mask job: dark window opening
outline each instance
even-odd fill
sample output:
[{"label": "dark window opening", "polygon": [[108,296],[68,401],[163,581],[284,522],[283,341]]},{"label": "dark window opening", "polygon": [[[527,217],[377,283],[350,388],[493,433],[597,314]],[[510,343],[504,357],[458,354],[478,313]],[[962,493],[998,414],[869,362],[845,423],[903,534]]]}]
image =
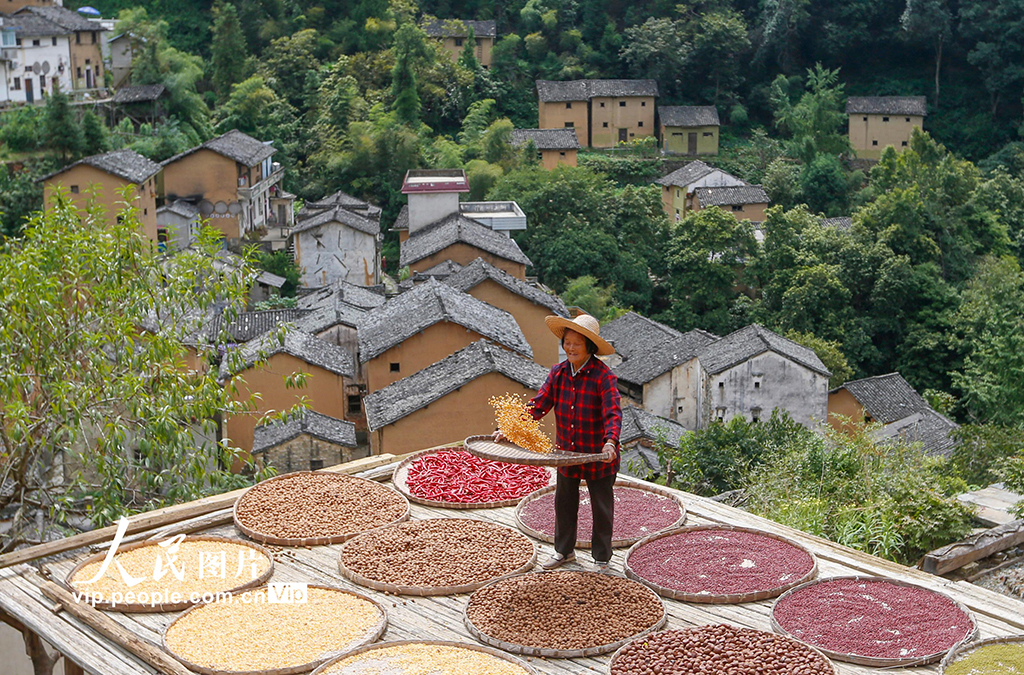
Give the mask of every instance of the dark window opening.
[{"label": "dark window opening", "polygon": [[398,363],[393,362],[391,363],[390,364],[390,372],[395,373],[400,372],[400,364]]},{"label": "dark window opening", "polygon": [[713,137],[713,132],[703,132],[703,137]]},{"label": "dark window opening", "polygon": [[901,144],[902,147],[906,147],[908,146],[908,142],[906,141],[902,141]]},{"label": "dark window opening", "polygon": [[605,107],[605,102],[600,102],[600,107],[603,108]]},{"label": "dark window opening", "polygon": [[52,36],[51,41],[52,46],[57,46],[57,37],[53,37]]},{"label": "dark window opening", "polygon": [[644,125],[643,121],[638,121],[638,128],[642,128]]},{"label": "dark window opening", "polygon": [[724,382],[720,382],[719,381],[718,386],[720,389],[724,389]]},{"label": "dark window opening", "polygon": [[455,47],[459,47],[463,46],[463,38],[455,38]]},{"label": "dark window opening", "polygon": [[32,42],[32,46],[40,46],[41,42],[39,39],[34,39]]},{"label": "dark window opening", "polygon": [[70,192],[73,194],[79,194],[79,186],[77,185],[71,185],[70,188]]},{"label": "dark window opening", "polygon": [[911,122],[910,117],[906,117],[905,120],[907,122]]},{"label": "dark window opening", "polygon": [[608,128],[609,124],[608,122],[603,122],[603,128]]},{"label": "dark window opening", "polygon": [[567,110],[572,108],[572,102],[566,102],[565,106]]},{"label": "dark window opening", "polygon": [[567,154],[563,151],[559,151],[561,152],[559,153],[561,157],[565,157],[566,155]]},{"label": "dark window opening", "polygon": [[324,469],[324,459],[310,459],[310,471],[316,471]]},{"label": "dark window opening", "polygon": [[744,206],[740,205],[732,205],[731,208],[733,212],[739,212],[743,211]]},{"label": "dark window opening", "polygon": [[641,103],[641,107],[646,107],[646,101],[642,101]]},{"label": "dark window opening", "polygon": [[865,116],[863,117],[863,121],[867,121],[869,117]]},{"label": "dark window opening", "polygon": [[761,382],[759,381],[755,381],[754,383],[754,387],[755,389],[759,389],[761,385]]},{"label": "dark window opening", "polygon": [[347,399],[348,405],[348,412],[351,414],[358,414],[361,410],[361,398],[357,395],[348,395]]},{"label": "dark window opening", "polygon": [[873,146],[877,146],[878,145],[878,141],[877,140],[873,140],[872,143]]},{"label": "dark window opening", "polygon": [[619,107],[626,107],[626,102],[624,101],[620,101],[619,103]]},{"label": "dark window opening", "polygon": [[567,128],[574,128],[574,122],[569,121],[564,123],[566,129]]},{"label": "dark window opening", "polygon": [[76,44],[81,44],[81,34],[76,32]]},{"label": "dark window opening", "polygon": [[884,116],[882,120],[884,122],[889,122],[889,117],[885,116]]}]

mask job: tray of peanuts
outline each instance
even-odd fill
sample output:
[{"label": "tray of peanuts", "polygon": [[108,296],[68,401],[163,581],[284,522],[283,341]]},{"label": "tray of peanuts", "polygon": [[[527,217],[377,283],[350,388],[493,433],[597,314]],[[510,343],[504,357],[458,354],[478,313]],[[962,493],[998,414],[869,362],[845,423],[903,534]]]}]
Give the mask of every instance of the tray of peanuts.
[{"label": "tray of peanuts", "polygon": [[524,401],[516,393],[492,398],[488,401],[495,408],[496,424],[506,440],[495,442],[492,435],[479,435],[466,438],[464,444],[466,450],[480,458],[517,464],[560,467],[611,460],[614,452],[591,454],[565,451],[555,446],[547,435],[542,431],[540,422],[533,419]]}]

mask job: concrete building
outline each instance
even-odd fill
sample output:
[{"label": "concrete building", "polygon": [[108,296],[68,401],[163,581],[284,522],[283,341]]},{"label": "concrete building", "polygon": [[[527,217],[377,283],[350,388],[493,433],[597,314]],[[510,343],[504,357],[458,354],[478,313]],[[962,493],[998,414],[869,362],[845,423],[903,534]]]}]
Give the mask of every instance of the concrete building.
[{"label": "concrete building", "polygon": [[529,358],[480,339],[418,372],[368,395],[365,400],[373,454],[386,453],[400,454],[464,439],[469,436],[488,432],[494,428],[494,412],[488,401],[490,397],[510,393],[532,398],[543,383],[548,371]]},{"label": "concrete building", "polygon": [[512,133],[512,146],[520,150],[531,141],[540,153],[542,166],[546,169],[550,170],[560,165],[577,166],[577,154],[581,147],[575,131],[563,128],[564,129],[515,129]]},{"label": "concrete building", "polygon": [[618,143],[656,135],[654,102],[659,93],[655,80],[597,80],[555,81],[537,80],[539,127],[543,129],[574,128],[581,145],[597,148],[612,148]]},{"label": "concrete building", "polygon": [[670,219],[680,220],[686,215],[693,192],[697,187],[732,187],[747,186],[746,182],[720,169],[711,166],[700,160],[696,160],[654,181],[654,183],[661,186],[663,208]]},{"label": "concrete building", "polygon": [[370,313],[358,328],[360,360],[366,371],[369,392],[374,392],[436,363],[459,349],[482,338],[490,340],[500,346],[532,359],[533,351],[513,315],[432,279],[394,298]]},{"label": "concrete building", "polygon": [[898,151],[908,146],[914,128],[923,128],[923,122],[927,112],[927,105],[925,96],[886,96],[882,97],[849,97],[846,107],[849,123],[849,140],[858,158],[878,160],[886,146],[892,146]]},{"label": "concrete building", "polygon": [[[105,96],[106,89],[104,81],[102,46],[105,28],[102,24],[87,19],[78,13],[57,5],[50,4],[46,6],[26,6],[12,14],[12,20],[19,21],[24,17],[33,16],[47,21],[60,27],[68,38],[68,68],[71,81],[71,89],[79,98],[89,96],[100,98]],[[52,64],[59,70],[58,64]]]},{"label": "concrete building", "polygon": [[300,284],[309,287],[329,286],[339,281],[370,287],[380,282],[380,261],[382,237],[378,220],[365,217],[343,206],[335,206],[331,208],[315,211],[307,211],[292,228],[289,241],[296,263],[302,272]]},{"label": "concrete building", "polygon": [[3,27],[0,36],[3,42],[0,51],[0,63],[4,72],[2,101],[9,104],[42,104],[47,96],[58,86],[63,93],[74,93],[74,73],[71,63],[71,43],[74,39],[74,32],[34,12],[25,10],[16,14],[2,17]]},{"label": "concrete building", "polygon": [[423,28],[427,35],[435,39],[440,40],[445,51],[449,53],[453,61],[458,61],[464,51],[466,42],[472,33],[475,44],[474,54],[477,61],[484,68],[490,68],[492,61],[492,52],[496,37],[496,23],[493,19],[480,21],[455,19],[453,20],[434,20],[424,23]]},{"label": "concrete building", "polygon": [[748,220],[754,223],[762,223],[766,218],[766,211],[770,203],[770,199],[762,186],[758,185],[744,185],[742,186],[710,187],[698,187],[693,190],[689,208],[696,211],[708,208],[717,207],[730,213],[740,220]]},{"label": "concrete building", "polygon": [[549,369],[561,360],[558,340],[552,335],[545,322],[546,317],[552,315],[568,316],[567,308],[558,296],[544,291],[495,267],[480,257],[447,277],[444,283],[459,291],[507,312],[513,316],[533,351],[534,361]]},{"label": "concrete building", "polygon": [[296,471],[315,471],[366,456],[370,448],[358,448],[354,423],[317,413],[311,410],[306,410],[284,421],[256,426],[252,454],[260,464],[275,466],[280,474]]},{"label": "concrete building", "polygon": [[663,149],[666,153],[692,155],[718,155],[720,122],[716,106],[659,106],[657,110],[660,124],[660,133]]},{"label": "concrete building", "polygon": [[123,207],[120,191],[129,186],[134,186],[133,206],[137,207],[144,235],[152,242],[166,242],[166,238],[159,233],[157,223],[157,201],[161,192],[161,165],[156,163],[129,149],[123,149],[84,158],[40,179],[44,186],[44,210],[52,209],[57,189],[63,188],[67,190],[73,202],[83,213],[89,201],[93,198],[112,219]]}]

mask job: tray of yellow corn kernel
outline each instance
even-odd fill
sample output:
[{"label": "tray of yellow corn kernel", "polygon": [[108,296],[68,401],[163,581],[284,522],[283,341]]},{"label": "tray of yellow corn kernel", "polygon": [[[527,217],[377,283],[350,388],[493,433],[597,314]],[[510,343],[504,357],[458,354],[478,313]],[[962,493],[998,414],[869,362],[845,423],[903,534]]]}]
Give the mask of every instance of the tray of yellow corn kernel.
[{"label": "tray of yellow corn kernel", "polygon": [[610,460],[614,455],[614,451],[595,454],[564,451],[556,447],[540,428],[540,423],[532,417],[523,401],[515,393],[497,397],[493,397],[488,401],[494,407],[498,429],[506,440],[495,441],[492,435],[471,436],[465,439],[465,450],[480,458],[517,464],[544,466],[567,466]]}]

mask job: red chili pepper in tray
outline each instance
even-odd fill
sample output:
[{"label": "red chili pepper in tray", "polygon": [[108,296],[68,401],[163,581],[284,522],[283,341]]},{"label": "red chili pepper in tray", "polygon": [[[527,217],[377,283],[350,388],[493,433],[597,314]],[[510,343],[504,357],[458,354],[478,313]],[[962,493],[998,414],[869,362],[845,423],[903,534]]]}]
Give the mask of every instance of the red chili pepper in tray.
[{"label": "red chili pepper in tray", "polygon": [[465,451],[457,450],[443,450],[421,457],[411,463],[407,476],[407,484],[412,495],[425,499],[454,503],[487,503],[519,498],[549,484],[549,471],[543,467],[512,464],[479,458]]}]

